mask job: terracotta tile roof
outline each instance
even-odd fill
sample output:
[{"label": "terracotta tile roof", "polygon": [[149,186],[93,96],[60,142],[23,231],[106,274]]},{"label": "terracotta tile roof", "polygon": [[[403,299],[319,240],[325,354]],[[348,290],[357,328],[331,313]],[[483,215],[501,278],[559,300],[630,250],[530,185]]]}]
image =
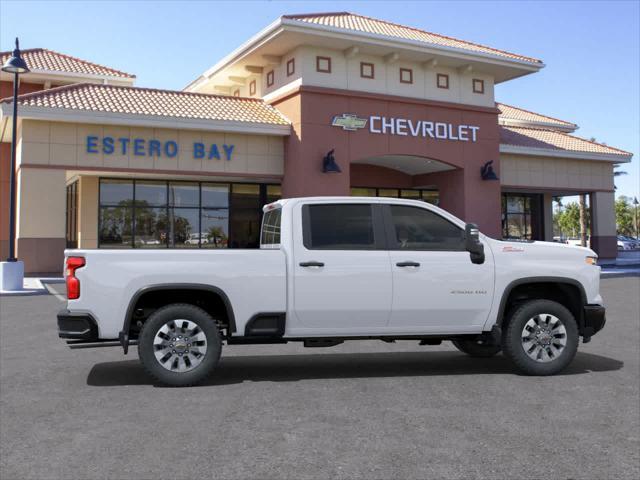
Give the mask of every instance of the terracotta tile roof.
[{"label": "terracotta tile roof", "polygon": [[542,64],[541,60],[500,50],[486,46],[406,26],[347,12],[331,12],[326,13],[291,15],[285,15],[284,18],[305,23],[325,26],[340,29],[375,34],[407,40],[417,41],[438,46],[458,48],[464,50],[493,55],[538,64]]},{"label": "terracotta tile roof", "polygon": [[499,126],[500,130],[500,141],[501,145],[505,145],[561,151],[616,155],[627,157],[633,154],[619,149],[554,130],[523,127],[505,126]]},{"label": "terracotta tile roof", "polygon": [[525,122],[537,123],[554,124],[562,127],[566,127],[574,129],[578,126],[573,123],[537,113],[517,107],[501,103],[496,103],[496,107],[501,111],[500,118],[507,119],[517,120]]},{"label": "terracotta tile roof", "polygon": [[[64,73],[68,73],[115,77],[130,78],[135,78],[135,76],[124,72],[67,55],[50,50],[41,48],[27,49],[21,51],[23,57],[27,64],[31,70],[40,70]],[[0,52],[0,62],[3,64],[11,55],[12,51]]]},{"label": "terracotta tile roof", "polygon": [[[27,107],[39,107],[128,114],[133,114],[219,121],[250,122],[278,125],[290,125],[289,121],[277,110],[258,99],[194,93],[134,87],[83,83],[55,88],[19,96],[19,105]],[[0,103],[10,103],[12,98],[4,98]]]}]

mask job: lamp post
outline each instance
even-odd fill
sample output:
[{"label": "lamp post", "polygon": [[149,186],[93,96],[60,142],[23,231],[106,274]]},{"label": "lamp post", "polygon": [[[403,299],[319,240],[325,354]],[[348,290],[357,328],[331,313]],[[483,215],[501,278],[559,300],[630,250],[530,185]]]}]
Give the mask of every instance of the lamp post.
[{"label": "lamp post", "polygon": [[17,105],[19,74],[28,73],[29,69],[20,52],[18,38],[16,38],[16,46],[11,57],[5,63],[1,68],[3,72],[14,73],[12,135],[9,188],[9,254],[6,262],[2,263],[0,290],[6,291],[21,290],[23,285],[24,268],[22,262],[18,262],[15,253],[16,229],[16,183],[15,179],[16,161],[17,112]]},{"label": "lamp post", "polygon": [[636,233],[636,239],[637,241],[639,237],[639,233],[638,216],[638,208],[639,202],[637,198],[638,197],[634,197],[633,203],[634,207],[634,221]]}]

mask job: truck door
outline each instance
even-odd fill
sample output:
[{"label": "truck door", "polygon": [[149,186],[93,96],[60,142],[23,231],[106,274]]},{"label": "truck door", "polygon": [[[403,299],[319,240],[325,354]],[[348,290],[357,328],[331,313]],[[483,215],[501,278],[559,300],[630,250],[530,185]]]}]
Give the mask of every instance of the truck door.
[{"label": "truck door", "polygon": [[389,262],[389,252],[384,249],[384,230],[381,209],[376,205],[361,202],[341,204],[312,203],[299,206],[294,218],[302,218],[299,230],[294,228],[293,301],[296,323],[288,328],[290,333],[298,332],[307,335],[334,335],[338,332],[345,334],[354,334],[377,331],[385,328],[388,322],[391,308],[391,270]]},{"label": "truck door", "polygon": [[473,264],[465,247],[463,230],[439,214],[425,208],[402,205],[384,205],[384,212],[393,282],[393,292],[392,311],[389,326],[391,330],[418,331],[429,333],[479,331],[485,322],[492,304],[494,275],[493,259],[489,250],[485,244],[486,257],[484,264]]}]

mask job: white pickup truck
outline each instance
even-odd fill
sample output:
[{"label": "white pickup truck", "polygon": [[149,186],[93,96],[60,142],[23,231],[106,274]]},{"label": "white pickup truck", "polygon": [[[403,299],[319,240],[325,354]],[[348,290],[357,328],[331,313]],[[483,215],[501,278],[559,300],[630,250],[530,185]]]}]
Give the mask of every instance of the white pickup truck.
[{"label": "white pickup truck", "polygon": [[387,198],[324,197],[280,200],[264,207],[260,249],[196,250],[66,250],[65,266],[68,304],[58,315],[59,336],[75,348],[122,345],[126,354],[129,345],[137,344],[141,363],[158,382],[174,386],[192,385],[204,379],[216,368],[223,344],[274,344],[300,340],[308,347],[330,347],[348,339],[417,340],[422,345],[436,345],[448,339],[461,351],[473,356],[490,357],[502,350],[520,372],[535,375],[552,375],[567,366],[575,355],[581,335],[585,343],[605,325],[605,311],[599,291],[600,266],[592,249],[543,242],[507,242],[490,239],[444,210],[422,202]]}]

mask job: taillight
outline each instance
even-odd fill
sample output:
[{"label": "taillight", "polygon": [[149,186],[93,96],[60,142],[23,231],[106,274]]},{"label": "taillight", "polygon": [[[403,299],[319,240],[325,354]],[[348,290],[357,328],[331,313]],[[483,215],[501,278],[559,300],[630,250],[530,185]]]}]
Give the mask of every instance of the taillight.
[{"label": "taillight", "polygon": [[75,277],[75,271],[85,265],[85,257],[67,257],[65,272],[67,296],[68,299],[78,299],[80,295],[80,284],[79,279]]}]

